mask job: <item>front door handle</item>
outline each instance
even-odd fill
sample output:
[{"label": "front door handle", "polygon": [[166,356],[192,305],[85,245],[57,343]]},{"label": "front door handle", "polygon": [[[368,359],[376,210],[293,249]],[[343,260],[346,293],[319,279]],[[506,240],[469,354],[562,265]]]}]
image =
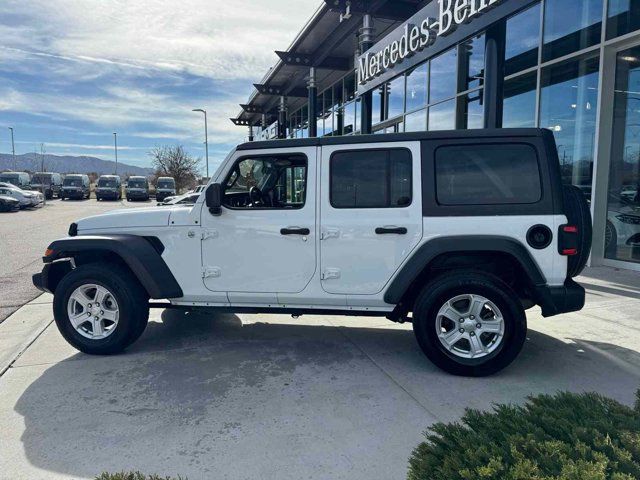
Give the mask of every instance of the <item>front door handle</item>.
[{"label": "front door handle", "polygon": [[386,234],[393,234],[404,235],[408,233],[408,232],[407,228],[403,227],[379,227],[375,229],[375,233],[379,235]]},{"label": "front door handle", "polygon": [[280,231],[281,235],[309,235],[310,233],[310,229],[308,228],[290,227],[286,227],[288,228],[282,228]]}]

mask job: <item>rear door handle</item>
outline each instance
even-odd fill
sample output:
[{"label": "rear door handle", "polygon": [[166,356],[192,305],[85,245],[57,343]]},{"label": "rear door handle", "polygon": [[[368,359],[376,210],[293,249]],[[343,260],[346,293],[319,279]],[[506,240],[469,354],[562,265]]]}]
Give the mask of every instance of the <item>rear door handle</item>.
[{"label": "rear door handle", "polygon": [[375,233],[379,235],[386,234],[393,234],[404,235],[408,233],[408,232],[407,228],[403,227],[379,227],[375,229]]},{"label": "rear door handle", "polygon": [[308,228],[288,227],[286,228],[282,228],[280,231],[281,235],[309,235],[310,233],[310,229]]}]

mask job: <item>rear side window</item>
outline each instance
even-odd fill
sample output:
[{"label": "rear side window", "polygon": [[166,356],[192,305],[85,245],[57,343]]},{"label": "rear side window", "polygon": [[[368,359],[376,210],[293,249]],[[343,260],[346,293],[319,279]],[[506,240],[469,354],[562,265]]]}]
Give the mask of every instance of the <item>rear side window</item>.
[{"label": "rear side window", "polygon": [[392,149],[370,150],[336,152],[332,156],[330,162],[330,203],[335,208],[399,208],[409,206],[412,201],[412,160],[410,151],[405,149]]},{"label": "rear side window", "polygon": [[439,147],[435,153],[436,187],[437,200],[440,205],[489,205],[512,204],[532,204],[541,200],[542,189],[537,154],[533,146],[525,144],[501,144],[485,145],[463,145]]}]

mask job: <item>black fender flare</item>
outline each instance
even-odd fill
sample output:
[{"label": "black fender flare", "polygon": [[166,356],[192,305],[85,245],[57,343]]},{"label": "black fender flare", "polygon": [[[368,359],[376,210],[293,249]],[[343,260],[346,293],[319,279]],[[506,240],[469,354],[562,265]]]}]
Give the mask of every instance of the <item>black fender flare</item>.
[{"label": "black fender flare", "polygon": [[[183,296],[183,292],[168,266],[161,255],[163,247],[160,241],[154,237],[149,238],[141,236],[124,234],[106,234],[108,235],[84,236],[70,237],[54,241],[48,246],[47,254],[43,259],[46,268],[55,266],[58,260],[75,257],[79,255],[97,253],[109,253],[118,256],[129,268],[153,299],[178,298]],[[42,285],[47,291],[53,291],[48,285]],[[46,275],[42,275],[41,281],[45,281]]]},{"label": "black fender flare", "polygon": [[459,236],[439,237],[428,241],[419,247],[404,264],[392,280],[384,294],[384,302],[397,305],[416,279],[435,258],[443,254],[462,252],[494,252],[505,253],[516,259],[527,274],[532,285],[537,289],[546,285],[546,280],[540,269],[525,246],[517,240],[508,237],[487,235],[467,235]]}]

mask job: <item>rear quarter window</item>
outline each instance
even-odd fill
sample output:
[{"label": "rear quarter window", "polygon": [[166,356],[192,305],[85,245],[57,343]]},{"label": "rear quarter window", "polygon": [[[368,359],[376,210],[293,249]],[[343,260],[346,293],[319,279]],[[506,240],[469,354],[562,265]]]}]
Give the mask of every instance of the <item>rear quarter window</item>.
[{"label": "rear quarter window", "polygon": [[436,199],[438,204],[449,206],[531,204],[539,202],[542,197],[542,188],[539,163],[536,149],[530,144],[486,144],[474,145],[461,145],[441,146],[435,150]]}]

